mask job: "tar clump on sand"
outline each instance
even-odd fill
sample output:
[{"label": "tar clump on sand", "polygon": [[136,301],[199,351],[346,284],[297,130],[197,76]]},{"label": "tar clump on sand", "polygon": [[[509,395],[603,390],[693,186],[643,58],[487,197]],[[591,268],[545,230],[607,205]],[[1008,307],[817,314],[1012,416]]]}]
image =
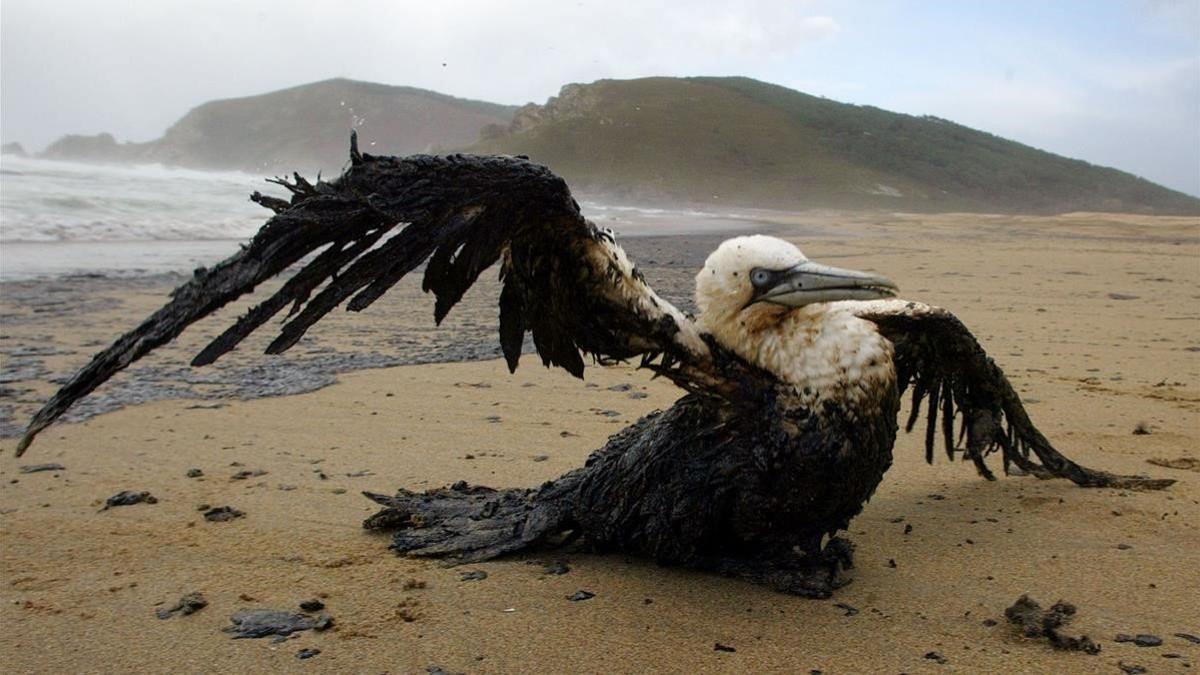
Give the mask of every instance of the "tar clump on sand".
[{"label": "tar clump on sand", "polygon": [[206,599],[200,592],[192,592],[184,595],[170,608],[159,608],[156,613],[159,619],[168,619],[176,614],[183,615],[190,615],[209,605]]},{"label": "tar clump on sand", "polygon": [[923,658],[934,661],[939,664],[947,664],[949,659],[937,651],[930,651],[925,653]]},{"label": "tar clump on sand", "polygon": [[103,510],[123,506],[127,506],[142,503],[155,504],[159,500],[146,491],[122,491],[108,498],[105,503]]},{"label": "tar clump on sand", "polygon": [[1060,601],[1044,611],[1040,604],[1023,594],[1014,604],[1005,610],[1005,615],[1010,623],[1018,625],[1026,637],[1033,638],[1044,637],[1057,649],[1075,651],[1082,651],[1089,654],[1098,654],[1102,648],[1086,636],[1072,637],[1060,633],[1059,629],[1066,625],[1077,611],[1074,605]]},{"label": "tar clump on sand", "polygon": [[325,630],[333,625],[333,617],[323,613],[315,617],[310,615],[287,610],[263,609],[243,609],[229,617],[233,625],[222,629],[222,631],[233,634],[233,639],[248,638],[261,638],[271,636],[287,636],[293,633],[306,630]]},{"label": "tar clump on sand", "polygon": [[24,474],[28,474],[51,471],[61,471],[66,469],[63,465],[56,463],[44,463],[46,464],[28,465],[19,466],[20,473]]},{"label": "tar clump on sand", "polygon": [[1127,635],[1129,634],[1117,634],[1114,639],[1115,642],[1122,643],[1132,643],[1140,647],[1152,647],[1161,646],[1163,643],[1163,639],[1155,635],[1147,634]]},{"label": "tar clump on sand", "polygon": [[232,507],[228,506],[221,506],[219,507],[213,507],[206,510],[203,515],[206,520],[212,522],[224,522],[245,516],[243,512]]}]

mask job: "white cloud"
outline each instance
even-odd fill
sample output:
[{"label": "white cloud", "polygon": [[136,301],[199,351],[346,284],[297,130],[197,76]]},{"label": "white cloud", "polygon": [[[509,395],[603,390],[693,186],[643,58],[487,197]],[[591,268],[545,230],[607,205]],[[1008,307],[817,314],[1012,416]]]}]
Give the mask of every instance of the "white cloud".
[{"label": "white cloud", "polygon": [[680,23],[678,32],[673,38],[702,50],[724,54],[758,54],[767,55],[790,52],[809,44],[836,36],[841,28],[836,20],[827,16],[808,16],[795,12],[747,12],[742,8],[707,13],[694,13]]},{"label": "white cloud", "polygon": [[190,107],[211,98],[246,95],[334,76],[419,86],[457,95],[513,103],[543,100],[567,82],[613,77],[751,72],[761,64],[837,35],[837,20],[808,11],[809,3],[764,1],[735,4],[704,0],[684,4],[662,0],[634,3],[535,0],[435,2],[351,0],[317,3],[267,0],[252,4],[230,0],[140,0],[118,10],[108,3],[37,0],[3,0],[3,136],[38,146],[65,132],[110,130],[123,138],[145,139],[155,136]]},{"label": "white cloud", "polygon": [[1045,71],[1030,77],[1008,79],[1001,75],[986,79],[963,77],[933,92],[927,91],[899,97],[891,102],[894,108],[915,114],[930,113],[1059,154],[1125,170],[1174,189],[1200,196],[1200,59],[1138,65],[1093,66],[1086,73],[1060,74]]}]

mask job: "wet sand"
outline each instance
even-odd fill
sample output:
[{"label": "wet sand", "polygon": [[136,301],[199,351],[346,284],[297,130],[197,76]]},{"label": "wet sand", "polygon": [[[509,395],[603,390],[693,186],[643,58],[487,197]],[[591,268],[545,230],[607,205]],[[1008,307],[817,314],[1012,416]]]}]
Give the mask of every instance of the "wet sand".
[{"label": "wet sand", "polygon": [[[670,405],[680,392],[632,368],[590,368],[584,382],[544,369],[532,355],[512,377],[494,357],[494,277],[472,292],[439,330],[416,283],[406,282],[364,315],[332,314],[285,360],[257,357],[269,334],[216,367],[188,372],[185,359],[245,306],[234,307],[138,365],[133,376],[100,391],[86,421],[49,428],[21,461],[12,458],[13,437],[0,442],[0,655],[11,672],[316,670],[416,673],[435,666],[449,672],[1119,672],[1120,662],[1158,672],[1193,672],[1200,648],[1174,633],[1200,635],[1200,475],[1183,460],[1200,458],[1200,224],[1196,220],[1081,214],[1056,217],[808,213],[776,216],[763,229],[807,233],[796,241],[815,260],[888,274],[908,297],[950,308],[971,328],[1021,391],[1036,424],[1066,455],[1095,468],[1178,479],[1172,489],[1151,493],[1080,489],[1064,481],[1011,477],[985,483],[967,463],[924,465],[920,438],[905,435],[897,444],[895,465],[848,535],[859,547],[852,583],[826,602],[792,598],[735,580],[659,566],[639,558],[557,550],[454,569],[389,554],[385,537],[358,528],[374,507],[357,492],[431,488],[461,479],[496,486],[535,485],[578,465],[609,435],[648,411]],[[79,279],[0,286],[0,421],[10,434],[61,376],[157,306],[176,278],[142,280]],[[693,273],[720,237],[625,239],[653,285],[672,301],[687,300]],[[1047,605],[1063,598],[1080,608],[1067,633],[1089,635],[1104,648],[1099,655],[1058,652],[1005,624],[1003,612],[1023,592]],[[220,630],[243,607],[291,608],[316,596],[323,600],[335,626],[282,642],[232,639]],[[154,612],[196,590],[210,603],[195,614],[159,620]],[[150,491],[159,502],[101,510],[106,498],[122,490]],[[234,506],[246,515],[230,522],[207,522],[201,506]],[[1160,635],[1158,648],[1113,641],[1118,633]],[[66,469],[22,475],[18,466],[56,462]],[[543,563],[567,562],[568,574],[548,574]],[[580,589],[596,594],[585,602],[566,599]],[[306,661],[295,656],[304,647],[322,651]],[[462,581],[462,573],[477,570],[488,578]],[[232,481],[243,469],[267,473]]]}]

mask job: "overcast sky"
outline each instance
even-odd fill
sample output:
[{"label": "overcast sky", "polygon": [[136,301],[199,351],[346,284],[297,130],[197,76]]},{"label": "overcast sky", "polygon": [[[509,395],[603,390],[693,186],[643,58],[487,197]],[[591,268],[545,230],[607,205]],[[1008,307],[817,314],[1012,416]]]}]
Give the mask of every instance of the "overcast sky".
[{"label": "overcast sky", "polygon": [[0,0],[0,136],[37,151],[64,133],[112,132],[119,140],[152,140],[192,107],[207,100],[255,94],[334,76],[426,88],[458,96],[507,103],[543,102],[565,83],[659,75],[745,75],[833,99],[915,114],[932,114],[1064,155],[1116,167],[1200,196],[1200,0],[1003,0],[960,2],[951,0],[719,1],[427,0],[286,0]]}]

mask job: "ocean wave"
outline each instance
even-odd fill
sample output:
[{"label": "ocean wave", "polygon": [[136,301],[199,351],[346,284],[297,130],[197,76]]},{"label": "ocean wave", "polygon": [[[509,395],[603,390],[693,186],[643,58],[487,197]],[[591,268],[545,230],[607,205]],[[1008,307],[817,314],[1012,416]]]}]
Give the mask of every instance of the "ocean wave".
[{"label": "ocean wave", "polygon": [[99,165],[6,157],[0,180],[0,242],[141,241],[239,239],[252,235],[270,214],[248,200],[249,193],[265,187],[263,178],[237,172],[208,172],[152,165]]},{"label": "ocean wave", "polygon": [[[213,263],[236,251],[237,243],[253,236],[271,214],[247,199],[256,190],[281,196],[282,188],[264,183],[263,177],[237,172],[212,172],[151,165],[99,165],[4,156],[0,173],[0,245],[0,281],[81,273],[136,275],[172,271],[186,272],[196,265]],[[584,214],[621,236],[656,235],[741,230],[750,227],[760,217],[685,207],[671,208],[626,205],[588,200],[583,203]]]}]

